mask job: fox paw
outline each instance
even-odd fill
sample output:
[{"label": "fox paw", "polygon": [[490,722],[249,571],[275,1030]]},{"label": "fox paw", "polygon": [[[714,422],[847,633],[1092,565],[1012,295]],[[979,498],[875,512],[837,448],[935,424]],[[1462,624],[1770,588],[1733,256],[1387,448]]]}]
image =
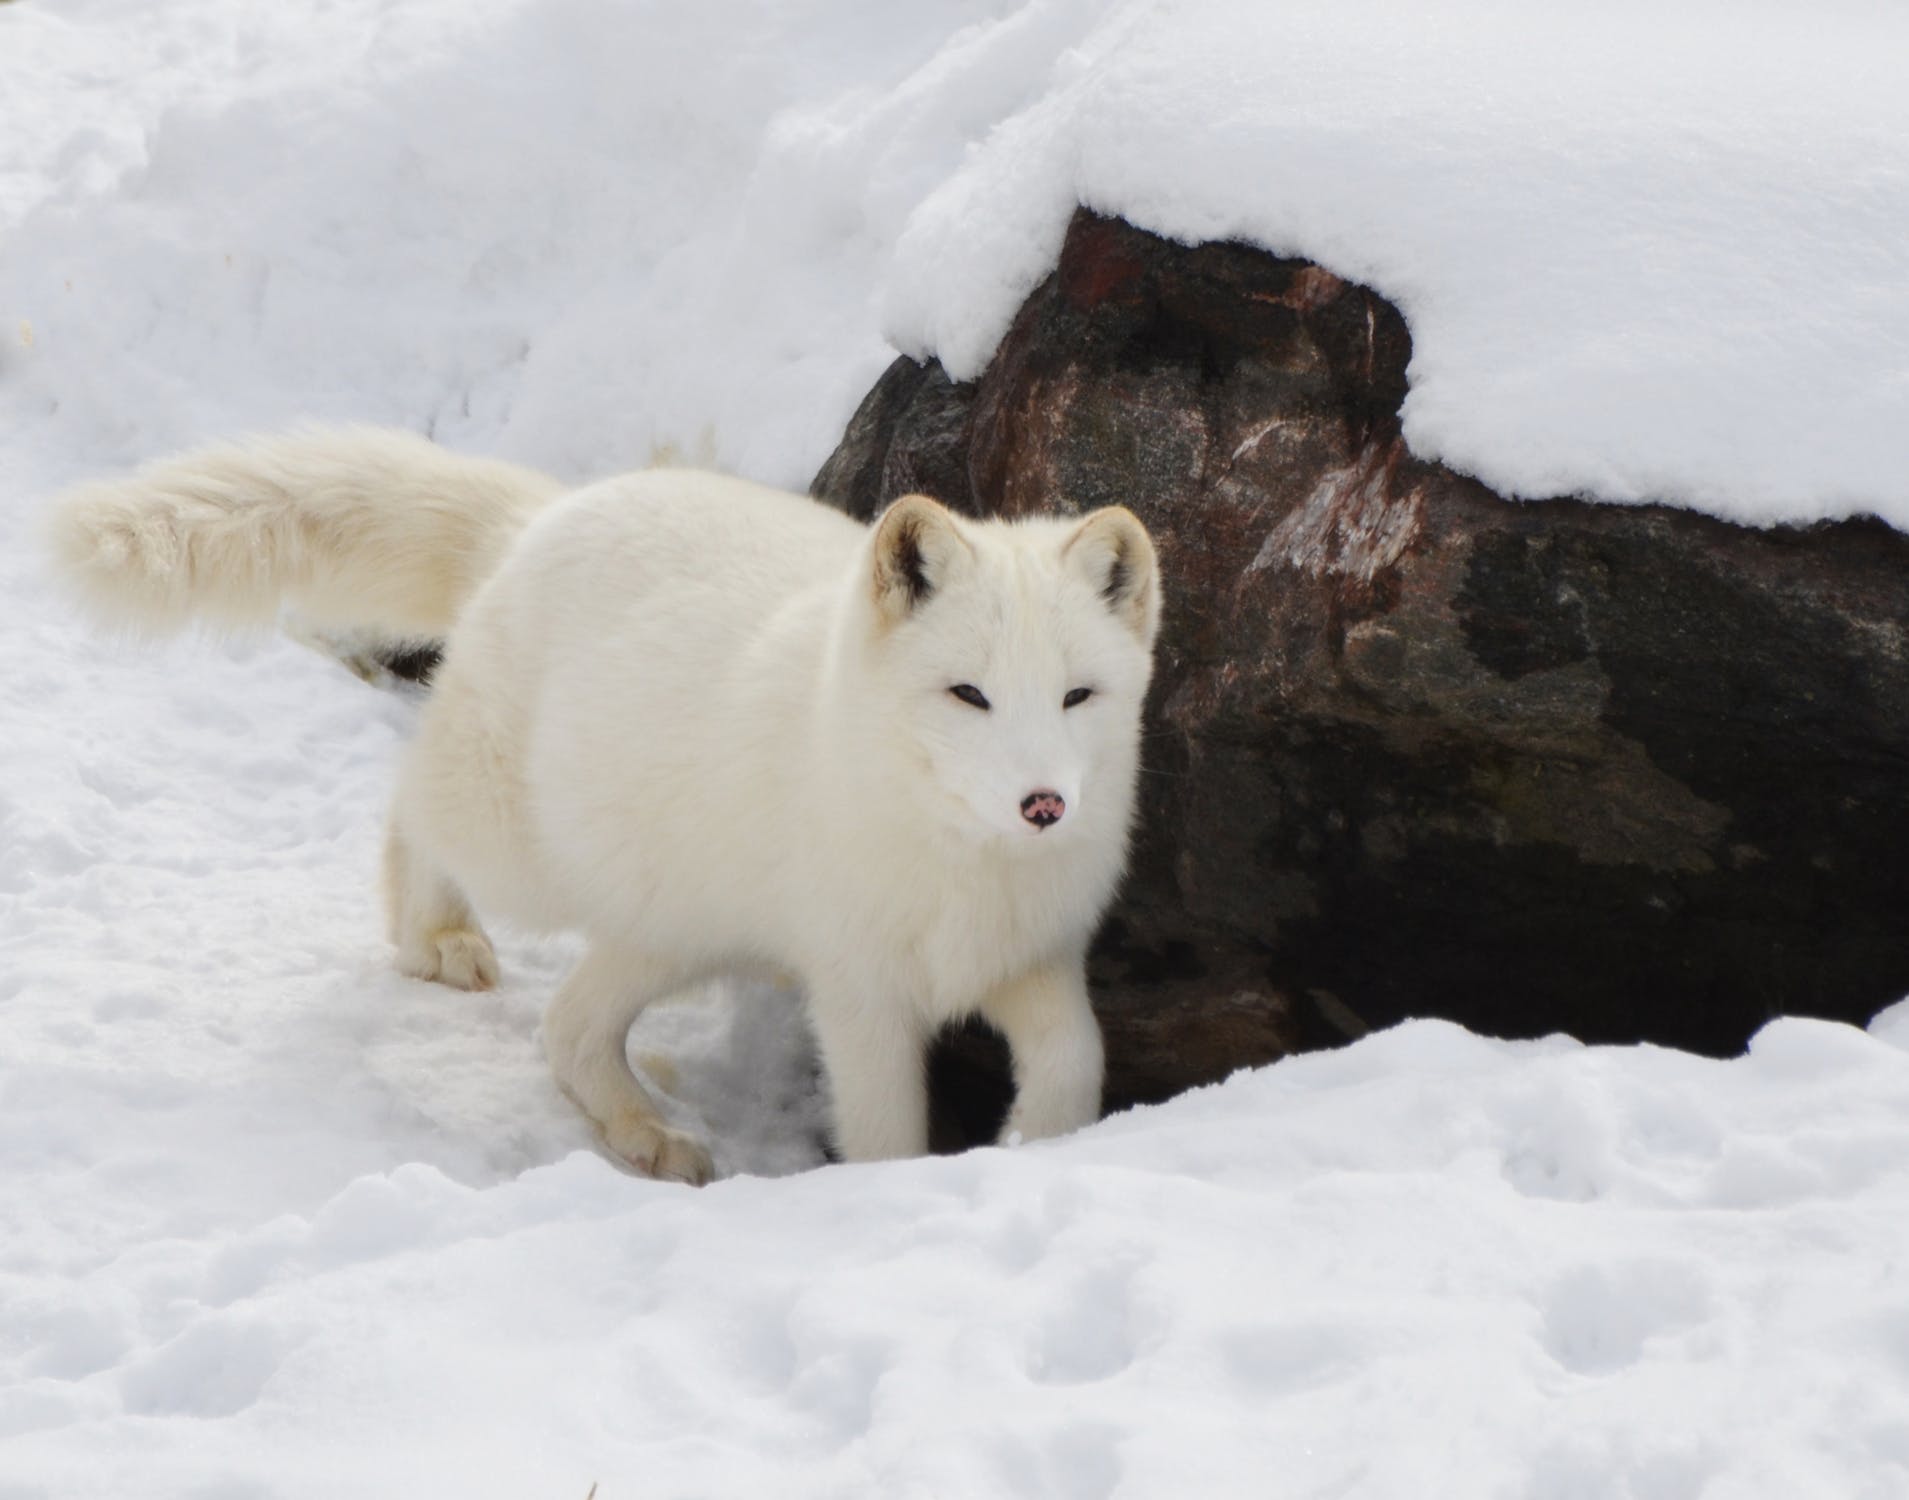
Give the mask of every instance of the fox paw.
[{"label": "fox paw", "polygon": [[713,1161],[705,1147],[692,1136],[644,1118],[625,1117],[604,1131],[604,1141],[609,1150],[641,1175],[696,1186],[706,1185],[714,1175]]},{"label": "fox paw", "polygon": [[427,935],[421,942],[408,946],[399,955],[398,968],[410,977],[439,982],[458,989],[480,991],[493,988],[499,980],[499,968],[491,943],[482,932],[472,929],[445,929]]}]

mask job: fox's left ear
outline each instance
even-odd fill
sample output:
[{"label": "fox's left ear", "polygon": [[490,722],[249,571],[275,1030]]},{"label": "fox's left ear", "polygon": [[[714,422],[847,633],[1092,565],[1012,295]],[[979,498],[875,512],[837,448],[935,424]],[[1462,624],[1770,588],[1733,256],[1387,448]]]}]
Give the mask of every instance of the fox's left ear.
[{"label": "fox's left ear", "polygon": [[972,555],[972,548],[960,532],[959,523],[947,509],[926,495],[908,494],[894,501],[883,513],[874,527],[870,575],[877,611],[885,623],[894,624],[908,616],[945,585],[956,569]]},{"label": "fox's left ear", "polygon": [[1149,535],[1136,516],[1122,506],[1098,509],[1085,518],[1062,547],[1063,561],[1087,578],[1117,617],[1127,623],[1144,645],[1151,648],[1158,630],[1161,602],[1156,552]]}]

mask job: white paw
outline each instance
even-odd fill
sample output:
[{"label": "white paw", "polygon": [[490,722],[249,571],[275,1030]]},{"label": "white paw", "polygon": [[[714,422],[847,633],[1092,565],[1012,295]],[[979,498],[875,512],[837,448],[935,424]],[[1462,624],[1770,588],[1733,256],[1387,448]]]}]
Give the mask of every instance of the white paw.
[{"label": "white paw", "polygon": [[414,978],[439,982],[458,989],[477,991],[492,989],[499,980],[499,969],[492,945],[482,932],[472,929],[445,929],[429,935],[420,944],[409,946],[400,953],[398,963],[400,971]]},{"label": "white paw", "polygon": [[707,1185],[715,1173],[710,1153],[693,1137],[663,1125],[651,1118],[625,1115],[604,1130],[604,1141],[609,1150],[642,1175],[697,1186]]}]

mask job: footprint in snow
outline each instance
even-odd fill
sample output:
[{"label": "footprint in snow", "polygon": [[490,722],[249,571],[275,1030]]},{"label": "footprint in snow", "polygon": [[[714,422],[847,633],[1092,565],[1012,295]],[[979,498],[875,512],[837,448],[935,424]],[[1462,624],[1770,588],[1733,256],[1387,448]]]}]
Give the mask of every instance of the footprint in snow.
[{"label": "footprint in snow", "polygon": [[1585,1376],[1610,1375],[1638,1362],[1650,1341],[1702,1325],[1713,1315],[1713,1298],[1708,1280],[1698,1268],[1676,1261],[1641,1260],[1607,1266],[1583,1266],[1558,1278],[1541,1300],[1542,1344],[1563,1368]]},{"label": "footprint in snow", "polygon": [[1131,1268],[1106,1265],[1081,1274],[1070,1289],[1043,1316],[1037,1327],[1027,1366],[1030,1377],[1045,1384],[1078,1384],[1107,1379],[1128,1368],[1137,1356],[1141,1340],[1133,1293]]}]

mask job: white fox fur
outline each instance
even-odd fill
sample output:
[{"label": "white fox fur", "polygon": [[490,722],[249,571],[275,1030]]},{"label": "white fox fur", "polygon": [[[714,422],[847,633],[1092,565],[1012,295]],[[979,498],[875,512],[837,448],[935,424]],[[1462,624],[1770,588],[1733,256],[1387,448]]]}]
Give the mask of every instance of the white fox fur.
[{"label": "white fox fur", "polygon": [[557,480],[505,462],[457,456],[411,433],[364,428],[341,430],[309,429],[266,442],[212,446],[148,466],[130,478],[71,490],[52,513],[51,536],[57,561],[91,610],[106,622],[156,632],[176,630],[198,616],[226,626],[271,625],[287,604],[315,623],[375,626],[397,637],[441,638],[537,510],[564,491]]},{"label": "white fox fur", "polygon": [[1006,1129],[1027,1139],[1074,1129],[1098,1113],[1103,1055],[1084,980],[1084,951],[1122,871],[1138,772],[1139,727],[1160,603],[1155,551],[1137,519],[1116,507],[1076,520],[968,522],[920,495],[900,499],[870,528],[806,498],[711,474],[672,470],[636,473],[565,493],[557,481],[502,463],[457,457],[408,434],[340,429],[206,449],[62,497],[51,518],[56,557],[80,593],[108,620],[163,631],[196,616],[227,623],[269,622],[284,602],[323,622],[449,639],[394,799],[385,869],[392,934],[404,972],[472,989],[496,983],[496,960],[474,910],[541,928],[581,928],[591,947],[549,1006],[544,1035],[556,1076],[618,1155],[645,1173],[702,1182],[712,1170],[703,1144],[667,1127],[625,1060],[626,1031],[648,1002],[720,972],[792,972],[802,981],[830,1083],[839,1151],[851,1160],[918,1154],[928,1145],[923,1050],[943,1022],[979,1012],[1008,1037],[1018,1092]]}]

